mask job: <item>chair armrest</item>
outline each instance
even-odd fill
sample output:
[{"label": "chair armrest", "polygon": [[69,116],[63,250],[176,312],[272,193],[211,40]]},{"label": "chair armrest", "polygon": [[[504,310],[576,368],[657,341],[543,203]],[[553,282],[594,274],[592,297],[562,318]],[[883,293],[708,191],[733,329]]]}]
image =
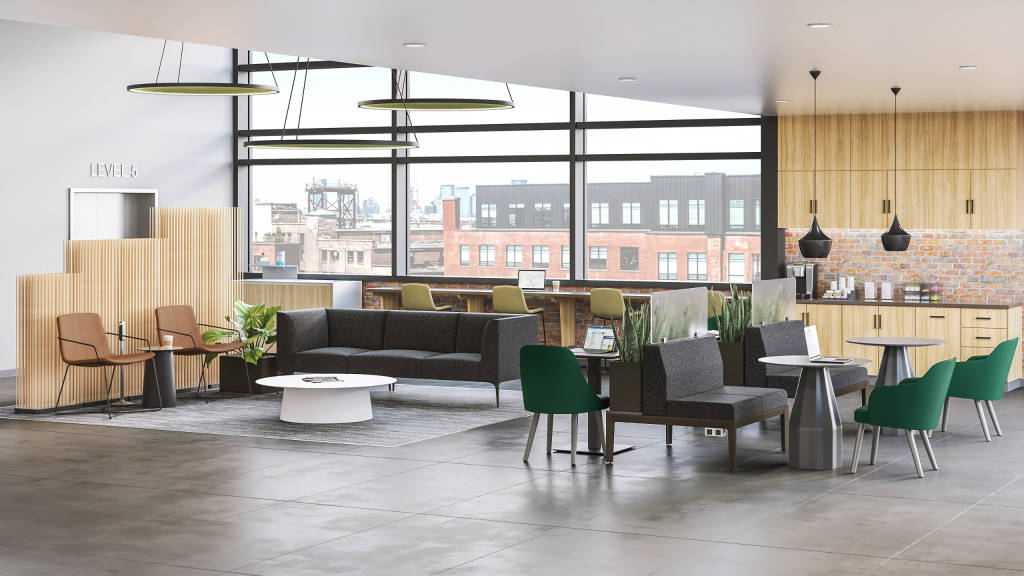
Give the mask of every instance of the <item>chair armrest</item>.
[{"label": "chair armrest", "polygon": [[88,343],[70,339],[58,336],[58,341],[67,342],[79,345],[91,347],[96,357],[97,362],[101,361],[98,351],[95,345]]},{"label": "chair armrest", "polygon": [[296,354],[303,351],[326,347],[328,343],[328,326],[326,308],[281,312],[277,313],[277,347],[278,371],[282,374],[290,374],[294,372],[294,362]]},{"label": "chair armrest", "polygon": [[524,345],[537,344],[538,318],[534,315],[519,315],[490,320],[485,327],[481,349],[481,378],[494,384],[519,378],[520,350]]},{"label": "chair armrest", "polygon": [[192,334],[188,333],[181,332],[164,328],[158,328],[158,332],[167,332],[173,334],[184,336],[189,338],[192,343],[192,348],[197,348],[197,344]]},{"label": "chair armrest", "polygon": [[[141,337],[137,337],[124,334],[123,337],[128,339],[145,342],[148,348],[151,344],[149,339]],[[106,332],[105,334],[119,337],[123,335],[117,333],[111,332]]]}]

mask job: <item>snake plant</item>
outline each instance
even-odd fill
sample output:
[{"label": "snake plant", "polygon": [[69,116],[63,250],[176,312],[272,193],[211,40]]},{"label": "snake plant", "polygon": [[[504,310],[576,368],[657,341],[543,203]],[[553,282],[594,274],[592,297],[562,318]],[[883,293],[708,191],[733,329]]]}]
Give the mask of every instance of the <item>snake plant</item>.
[{"label": "snake plant", "polygon": [[646,344],[650,343],[651,331],[649,306],[646,302],[637,307],[626,306],[622,321],[619,327],[615,332],[616,345],[620,355],[619,360],[624,363],[640,363],[643,358],[643,349]]},{"label": "snake plant", "polygon": [[738,343],[742,342],[745,331],[751,324],[751,297],[749,292],[740,292],[734,284],[730,286],[731,294],[728,298],[718,300],[719,305],[713,305],[714,311],[718,324],[720,340],[724,342]]}]

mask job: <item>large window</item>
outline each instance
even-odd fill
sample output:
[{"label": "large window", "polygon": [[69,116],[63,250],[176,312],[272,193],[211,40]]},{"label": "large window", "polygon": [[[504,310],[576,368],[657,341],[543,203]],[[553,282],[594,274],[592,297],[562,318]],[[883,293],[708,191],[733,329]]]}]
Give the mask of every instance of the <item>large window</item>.
[{"label": "large window", "polygon": [[[432,277],[515,277],[518,267],[546,267],[553,278],[568,279],[574,258],[584,266],[574,271],[574,279],[650,281],[750,281],[760,268],[760,120],[748,115],[635,100],[453,77],[320,61],[309,73],[293,56],[271,55],[273,74],[261,56],[238,67],[241,81],[278,84],[280,94],[248,98],[249,114],[240,114],[239,138],[279,138],[282,125],[289,131],[286,137],[416,139],[420,147],[408,151],[244,149],[240,160],[239,197],[249,200],[247,240],[252,270],[282,257],[304,274],[340,275],[405,274]],[[358,100],[392,97],[396,83],[407,97],[474,97],[515,100],[514,109],[487,112],[415,111],[409,115],[358,108]],[[685,279],[676,271],[679,254],[687,256]],[[296,84],[290,111],[286,113],[292,79]],[[301,129],[296,131],[299,101],[303,106]],[[733,264],[736,255],[743,257],[743,265]]]}]

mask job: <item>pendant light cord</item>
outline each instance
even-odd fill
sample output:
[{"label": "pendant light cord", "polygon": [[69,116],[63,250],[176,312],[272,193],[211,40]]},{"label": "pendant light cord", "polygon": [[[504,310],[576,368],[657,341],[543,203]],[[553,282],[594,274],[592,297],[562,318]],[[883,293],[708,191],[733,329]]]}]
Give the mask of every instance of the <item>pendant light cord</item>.
[{"label": "pendant light cord", "polygon": [[900,88],[893,89],[894,101],[894,127],[893,125],[894,141],[893,153],[894,159],[894,186],[893,190],[894,194],[894,204],[897,208],[898,212],[898,192],[897,185],[898,179],[896,171],[897,163],[896,149],[897,145],[897,96]]},{"label": "pendant light cord", "polygon": [[406,124],[410,129],[415,142],[418,144],[418,137],[414,128],[407,105],[405,94],[408,92],[408,71],[406,70],[403,74],[403,80],[405,83],[405,88],[404,92],[401,84],[396,76],[394,79],[396,89],[403,106]]},{"label": "pendant light cord", "polygon": [[817,214],[816,173],[817,148],[816,143],[817,126],[816,113],[816,88],[817,76],[814,77],[813,108],[813,165],[812,176],[813,180],[812,185],[812,190],[814,202],[814,209],[813,213]]},{"label": "pendant light cord", "polygon": [[300,102],[295,139],[299,140],[299,131],[301,128],[301,121],[304,105],[304,96],[307,84],[310,57],[307,57],[303,80],[302,89],[300,96]]},{"label": "pendant light cord", "polygon": [[279,88],[273,68],[272,64],[270,60],[267,52],[264,52],[265,58],[275,86],[275,88]]},{"label": "pendant light cord", "polygon": [[284,140],[289,113],[297,75],[299,70],[298,66],[300,61],[300,57],[297,57],[289,94],[289,97],[286,106],[286,111],[282,128],[281,140]]},{"label": "pendant light cord", "polygon": [[180,83],[181,72],[183,56],[183,52],[185,43],[182,40],[179,55],[179,60],[177,76],[177,82]]},{"label": "pendant light cord", "polygon": [[164,40],[162,49],[155,80],[154,83],[159,83],[159,78],[166,49],[167,44],[167,40]]},{"label": "pendant light cord", "polygon": [[505,86],[508,93],[510,102],[513,102],[514,105],[514,100],[511,94],[508,83],[506,81]]}]

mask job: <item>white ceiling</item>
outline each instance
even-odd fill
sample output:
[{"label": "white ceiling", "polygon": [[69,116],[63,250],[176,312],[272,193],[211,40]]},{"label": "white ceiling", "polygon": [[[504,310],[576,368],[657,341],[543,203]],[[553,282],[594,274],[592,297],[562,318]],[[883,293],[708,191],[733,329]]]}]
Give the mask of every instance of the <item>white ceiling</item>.
[{"label": "white ceiling", "polygon": [[[810,67],[820,67],[819,112],[866,112],[891,110],[890,85],[902,85],[901,110],[1024,109],[1024,46],[1021,42],[1024,0],[504,0],[0,0],[0,18],[344,61],[759,114],[775,114],[777,97],[792,100],[777,107],[780,114],[809,112],[811,103]],[[807,22],[833,22],[831,29],[807,29]],[[414,41],[427,42],[426,48],[408,49],[401,44]],[[616,81],[625,74],[639,78],[633,84]],[[977,64],[976,71],[958,71],[960,64]]]}]

